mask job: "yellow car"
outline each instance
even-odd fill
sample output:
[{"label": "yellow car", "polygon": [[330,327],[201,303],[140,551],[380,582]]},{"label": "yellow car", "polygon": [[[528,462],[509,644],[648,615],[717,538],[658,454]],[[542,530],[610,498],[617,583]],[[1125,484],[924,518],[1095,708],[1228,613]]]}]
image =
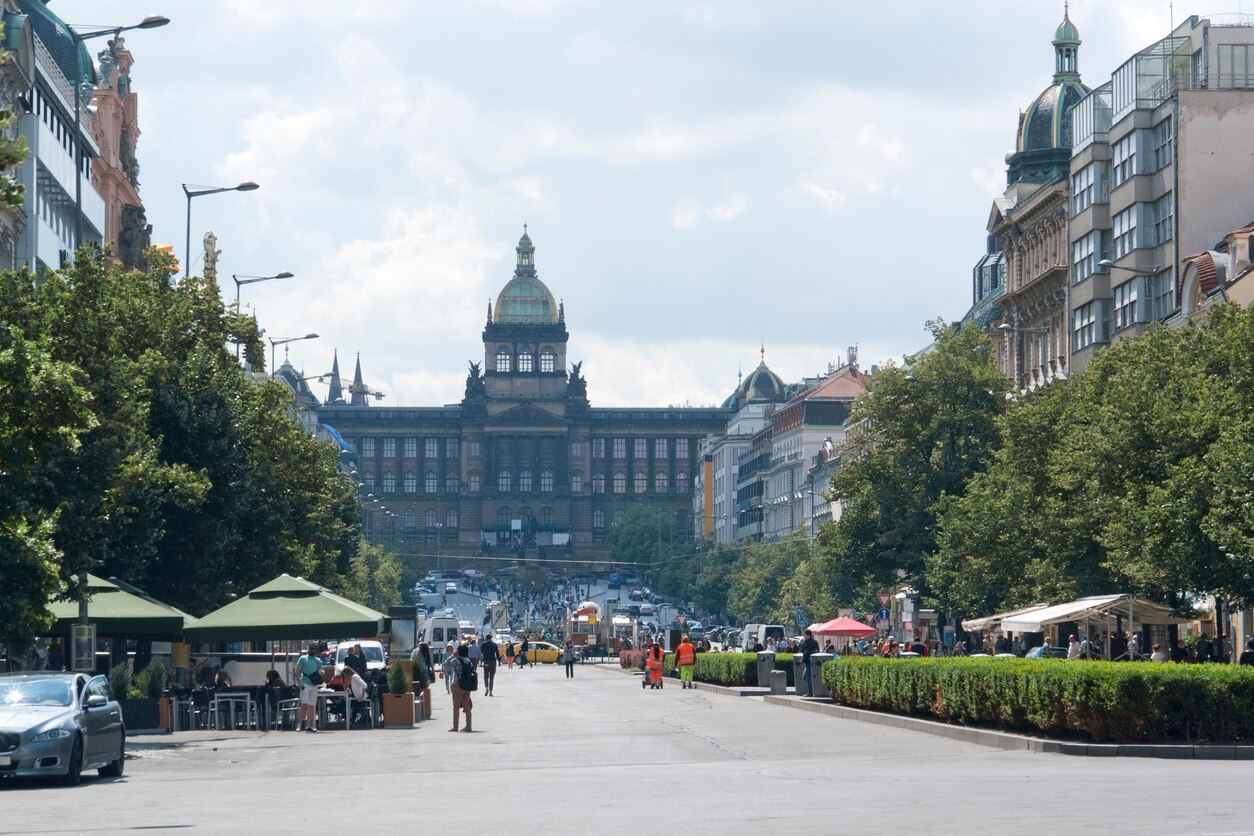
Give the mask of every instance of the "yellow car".
[{"label": "yellow car", "polygon": [[[549,642],[532,640],[529,643],[528,660],[531,664],[542,663],[558,663],[563,649]],[[516,640],[515,647],[520,648],[521,642]]]}]

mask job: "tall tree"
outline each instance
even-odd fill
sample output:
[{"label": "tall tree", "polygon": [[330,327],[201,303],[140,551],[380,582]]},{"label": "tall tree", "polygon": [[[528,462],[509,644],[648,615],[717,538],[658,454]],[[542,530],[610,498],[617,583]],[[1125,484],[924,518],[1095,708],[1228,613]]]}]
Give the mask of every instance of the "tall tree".
[{"label": "tall tree", "polygon": [[820,532],[820,541],[831,556],[831,568],[842,590],[888,588],[907,582],[923,587],[925,558],[935,551],[935,513],[939,499],[963,494],[968,477],[984,469],[998,438],[995,418],[1004,410],[1009,383],[992,363],[988,336],[974,328],[960,328],[937,322],[930,325],[934,338],[933,349],[919,356],[909,370],[888,368],[876,375],[854,407],[844,463],[834,476],[829,497],[844,504],[840,519]]}]

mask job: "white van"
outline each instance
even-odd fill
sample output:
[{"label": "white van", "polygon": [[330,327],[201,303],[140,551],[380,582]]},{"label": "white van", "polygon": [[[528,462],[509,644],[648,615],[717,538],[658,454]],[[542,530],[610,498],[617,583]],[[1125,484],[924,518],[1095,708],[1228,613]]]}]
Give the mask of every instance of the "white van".
[{"label": "white van", "polygon": [[427,643],[433,653],[442,653],[447,643],[452,642],[456,644],[460,639],[458,618],[441,615],[435,615],[424,621],[420,633],[420,641]]}]

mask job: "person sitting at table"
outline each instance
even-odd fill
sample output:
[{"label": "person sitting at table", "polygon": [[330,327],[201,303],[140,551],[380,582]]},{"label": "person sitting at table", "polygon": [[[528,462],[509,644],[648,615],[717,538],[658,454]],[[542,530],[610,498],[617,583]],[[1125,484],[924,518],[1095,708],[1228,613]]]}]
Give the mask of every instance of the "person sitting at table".
[{"label": "person sitting at table", "polygon": [[216,674],[214,686],[215,690],[223,690],[232,688],[233,684],[229,676],[225,670],[219,669]]},{"label": "person sitting at table", "polygon": [[355,644],[346,655],[344,661],[344,667],[353,669],[359,676],[365,677],[367,670],[367,665],[362,648],[360,644]]},{"label": "person sitting at table", "polygon": [[281,688],[285,686],[285,684],[281,676],[277,670],[271,669],[265,673],[265,687],[270,688]]},{"label": "person sitting at table", "polygon": [[341,674],[341,679],[345,690],[350,696],[349,702],[346,706],[346,714],[345,721],[347,726],[355,708],[362,708],[354,703],[365,703],[368,697],[368,685],[359,673],[346,665]]}]

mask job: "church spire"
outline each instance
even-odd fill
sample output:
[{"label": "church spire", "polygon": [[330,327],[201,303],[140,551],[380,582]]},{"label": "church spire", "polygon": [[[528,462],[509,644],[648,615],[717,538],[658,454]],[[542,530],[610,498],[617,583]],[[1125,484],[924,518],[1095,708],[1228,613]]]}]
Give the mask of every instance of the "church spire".
[{"label": "church spire", "polygon": [[360,354],[358,351],[356,361],[356,365],[353,382],[351,388],[351,405],[356,406],[367,406],[368,404],[361,368],[360,359]]},{"label": "church spire", "polygon": [[342,385],[338,363],[338,349],[334,349],[333,364],[330,381],[328,394],[326,403],[332,405],[343,401],[343,396]]}]

